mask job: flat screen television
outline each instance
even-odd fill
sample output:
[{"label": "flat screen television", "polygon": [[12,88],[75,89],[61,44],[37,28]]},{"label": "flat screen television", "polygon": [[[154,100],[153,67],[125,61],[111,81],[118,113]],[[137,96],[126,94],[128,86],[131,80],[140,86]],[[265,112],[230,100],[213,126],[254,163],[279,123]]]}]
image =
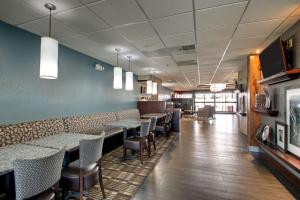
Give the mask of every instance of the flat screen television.
[{"label": "flat screen television", "polygon": [[276,40],[263,51],[262,51],[260,55],[259,54],[261,68],[263,76],[263,78],[266,78],[279,73],[287,70],[287,64],[283,46],[283,42],[280,38]]}]

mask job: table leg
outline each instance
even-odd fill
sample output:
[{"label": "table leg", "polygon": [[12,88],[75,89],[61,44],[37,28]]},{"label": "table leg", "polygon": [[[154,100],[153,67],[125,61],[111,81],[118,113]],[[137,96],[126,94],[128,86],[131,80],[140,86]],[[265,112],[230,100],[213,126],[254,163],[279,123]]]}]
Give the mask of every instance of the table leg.
[{"label": "table leg", "polygon": [[127,128],[123,128],[123,141],[127,139]]}]

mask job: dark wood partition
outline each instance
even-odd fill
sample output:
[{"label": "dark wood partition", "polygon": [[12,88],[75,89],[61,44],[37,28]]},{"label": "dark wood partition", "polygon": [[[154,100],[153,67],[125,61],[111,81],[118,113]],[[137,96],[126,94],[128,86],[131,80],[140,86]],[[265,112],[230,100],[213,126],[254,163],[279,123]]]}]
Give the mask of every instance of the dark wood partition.
[{"label": "dark wood partition", "polygon": [[165,112],[166,108],[166,101],[138,101],[137,103],[137,107],[139,110],[141,115],[151,113],[160,113]]}]

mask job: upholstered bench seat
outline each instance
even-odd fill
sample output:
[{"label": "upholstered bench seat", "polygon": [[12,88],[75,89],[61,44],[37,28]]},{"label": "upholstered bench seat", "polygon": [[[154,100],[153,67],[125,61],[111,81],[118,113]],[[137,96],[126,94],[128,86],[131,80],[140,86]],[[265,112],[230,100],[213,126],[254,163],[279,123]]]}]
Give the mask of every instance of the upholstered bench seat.
[{"label": "upholstered bench seat", "polygon": [[92,114],[66,117],[55,119],[50,119],[31,122],[27,122],[15,124],[0,125],[0,147],[17,144],[20,143],[52,135],[65,132],[84,134],[100,135],[104,130],[106,134],[105,138],[111,138],[121,133],[122,133],[123,129],[121,128],[106,126],[110,122],[119,120],[132,118],[133,119],[140,119],[140,114],[138,109],[132,109],[115,112],[101,112]]}]

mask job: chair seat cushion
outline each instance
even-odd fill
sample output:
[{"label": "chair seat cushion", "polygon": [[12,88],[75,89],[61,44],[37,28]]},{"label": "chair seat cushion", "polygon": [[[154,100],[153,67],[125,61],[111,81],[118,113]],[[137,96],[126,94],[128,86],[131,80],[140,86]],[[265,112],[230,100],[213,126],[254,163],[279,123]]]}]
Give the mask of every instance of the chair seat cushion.
[{"label": "chair seat cushion", "polygon": [[[62,189],[66,191],[79,191],[79,185],[80,173],[79,160],[78,160],[68,164],[70,165],[62,170],[61,185]],[[84,186],[84,190],[88,189],[92,187],[98,183],[99,178],[98,174],[99,168],[96,164],[92,164],[82,170]]]},{"label": "chair seat cushion", "polygon": [[156,126],[155,131],[161,132],[165,132],[165,127],[163,126]]},{"label": "chair seat cushion", "polygon": [[126,148],[135,150],[139,150],[140,148],[140,138],[138,137],[129,137],[131,138],[126,138],[128,139],[124,140],[123,144],[125,149]]}]

